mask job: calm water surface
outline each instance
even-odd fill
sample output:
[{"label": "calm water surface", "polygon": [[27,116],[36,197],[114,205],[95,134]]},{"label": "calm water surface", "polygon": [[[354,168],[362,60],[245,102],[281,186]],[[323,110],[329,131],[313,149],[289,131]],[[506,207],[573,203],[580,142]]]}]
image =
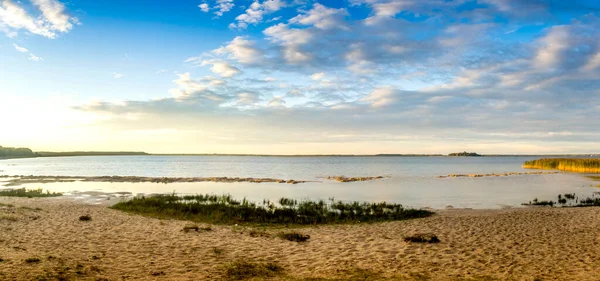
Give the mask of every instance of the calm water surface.
[{"label": "calm water surface", "polygon": [[[235,156],[92,156],[88,157],[62,157],[0,160],[0,175],[118,176],[181,177],[259,177],[316,181],[297,185],[268,183],[186,183],[164,184],[142,183],[69,183],[29,184],[25,187],[41,187],[54,191],[69,192],[100,191],[105,192],[162,193],[166,192],[231,194],[236,197],[246,197],[252,200],[270,199],[275,200],[283,196],[301,199],[326,199],[332,197],[342,200],[375,201],[388,201],[415,207],[445,208],[449,205],[458,208],[498,208],[506,206],[517,206],[536,197],[542,200],[555,199],[559,193],[576,193],[580,196],[588,196],[599,189],[592,187],[598,184],[579,174],[528,175],[504,177],[462,178],[439,179],[435,176],[451,174],[495,173],[529,171],[521,168],[523,162],[538,157],[265,157]],[[366,182],[342,183],[329,181],[322,178],[334,175],[357,176],[371,176],[382,175],[391,177],[386,179]]]}]

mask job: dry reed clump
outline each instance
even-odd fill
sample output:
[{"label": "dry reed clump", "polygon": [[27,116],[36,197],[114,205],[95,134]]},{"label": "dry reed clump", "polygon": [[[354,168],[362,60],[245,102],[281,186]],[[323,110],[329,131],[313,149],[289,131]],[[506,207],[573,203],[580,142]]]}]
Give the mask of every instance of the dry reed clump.
[{"label": "dry reed clump", "polygon": [[437,178],[448,178],[469,177],[474,178],[483,177],[504,177],[509,176],[526,175],[530,175],[551,174],[557,174],[561,172],[508,172],[506,173],[499,173],[477,174],[452,174],[440,176],[437,176]]},{"label": "dry reed clump", "polygon": [[570,172],[587,173],[600,173],[600,158],[545,158],[542,159],[527,161],[523,164],[523,168],[534,169],[545,169],[566,171]]}]

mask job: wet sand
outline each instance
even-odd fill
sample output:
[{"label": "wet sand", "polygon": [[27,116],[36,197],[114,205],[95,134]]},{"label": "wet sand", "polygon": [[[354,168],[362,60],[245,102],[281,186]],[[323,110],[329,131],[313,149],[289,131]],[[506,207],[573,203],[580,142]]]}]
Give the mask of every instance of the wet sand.
[{"label": "wet sand", "polygon": [[[504,280],[549,280],[600,280],[600,208],[533,208],[498,210],[445,210],[430,218],[376,224],[323,226],[300,228],[300,232],[311,235],[311,239],[305,243],[290,242],[274,237],[251,237],[248,232],[252,229],[233,226],[212,226],[212,231],[182,232],[183,227],[190,222],[171,220],[162,220],[127,214],[106,207],[112,199],[100,205],[89,205],[69,197],[37,199],[0,197],[0,227],[0,280],[56,280],[59,276],[66,280],[218,280],[222,278],[225,264],[241,259],[252,261],[276,261],[285,269],[283,274],[273,280],[300,280],[311,277],[338,278],[346,281],[348,271],[362,269],[382,277],[365,280]],[[403,236],[419,232],[435,233],[442,241],[438,244],[404,243]],[[92,217],[92,221],[79,221],[79,216],[88,214]],[[35,257],[41,261],[26,263],[26,259]],[[276,234],[279,229],[266,229],[267,233]]]}]

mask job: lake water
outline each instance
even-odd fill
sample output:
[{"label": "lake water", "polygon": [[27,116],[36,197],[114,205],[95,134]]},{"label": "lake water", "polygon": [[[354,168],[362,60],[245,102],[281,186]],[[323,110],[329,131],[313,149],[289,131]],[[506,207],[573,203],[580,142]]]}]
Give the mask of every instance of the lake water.
[{"label": "lake water", "polygon": [[[456,208],[499,208],[509,206],[517,207],[535,198],[542,200],[555,200],[558,194],[573,192],[580,196],[588,196],[600,189],[593,187],[598,184],[580,174],[571,173],[498,177],[464,178],[436,178],[436,176],[451,174],[477,174],[532,171],[521,168],[522,162],[540,157],[265,157],[243,156],[91,156],[87,157],[59,157],[0,160],[0,175],[98,176],[198,177],[247,177],[289,179],[315,181],[296,185],[271,183],[215,183],[211,182],[162,184],[146,183],[103,183],[91,182],[28,184],[23,186],[34,188],[41,187],[52,191],[69,192],[131,192],[135,194],[164,193],[168,192],[230,194],[239,198],[244,197],[256,201],[264,199],[276,200],[281,197],[291,197],[299,199],[327,199],[331,197],[348,201],[386,201],[417,207],[445,208],[450,205]],[[389,178],[365,182],[342,183],[330,181],[322,178],[335,175],[355,176],[389,176]]]}]

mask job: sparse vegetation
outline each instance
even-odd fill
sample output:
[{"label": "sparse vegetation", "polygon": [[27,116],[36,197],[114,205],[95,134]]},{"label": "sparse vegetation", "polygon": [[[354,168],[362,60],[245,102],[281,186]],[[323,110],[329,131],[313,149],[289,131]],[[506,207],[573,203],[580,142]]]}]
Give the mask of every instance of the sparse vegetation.
[{"label": "sparse vegetation", "polygon": [[594,193],[591,197],[581,198],[577,197],[575,193],[568,193],[562,195],[560,194],[557,196],[558,200],[556,201],[540,201],[536,198],[528,203],[524,203],[521,205],[545,206],[549,206],[554,207],[552,206],[569,207],[581,207],[596,206],[600,206],[600,197],[598,193]]},{"label": "sparse vegetation", "polygon": [[35,257],[32,257],[25,259],[25,262],[28,263],[39,263],[41,260],[39,258]]},{"label": "sparse vegetation", "polygon": [[424,243],[439,243],[440,241],[438,237],[434,234],[428,233],[420,233],[409,236],[405,236],[404,239],[405,242]]},{"label": "sparse vegetation", "polygon": [[265,199],[261,204],[250,202],[245,199],[240,201],[234,199],[229,195],[196,195],[178,196],[173,194],[134,198],[117,203],[112,208],[123,211],[164,218],[172,218],[213,223],[226,223],[231,224],[240,223],[279,224],[322,224],[389,221],[420,218],[431,216],[433,212],[425,210],[408,209],[399,204],[377,203],[362,203],[356,202],[348,203],[332,200],[328,203],[322,200],[318,201],[298,201],[293,199],[283,198],[276,204]]},{"label": "sparse vegetation", "polygon": [[88,221],[92,220],[91,216],[89,215],[83,215],[79,217],[79,220],[82,221]]},{"label": "sparse vegetation", "polygon": [[0,198],[1,196],[12,197],[26,197],[30,198],[37,197],[56,197],[64,195],[61,193],[48,191],[48,189],[45,193],[42,188],[36,189],[17,188],[19,189],[6,189],[0,190]]},{"label": "sparse vegetation", "polygon": [[282,239],[294,242],[306,242],[309,238],[310,240],[310,235],[307,235],[294,231],[290,232],[282,232],[278,234],[278,238],[279,237]]},{"label": "sparse vegetation", "polygon": [[523,164],[523,168],[536,169],[542,169],[559,170],[572,172],[585,173],[600,173],[600,158],[545,158],[531,161],[527,161]]},{"label": "sparse vegetation", "polygon": [[236,261],[225,266],[225,275],[227,279],[232,280],[243,280],[253,278],[266,278],[275,276],[280,274],[283,272],[283,268],[275,262],[260,263],[244,261]]}]

